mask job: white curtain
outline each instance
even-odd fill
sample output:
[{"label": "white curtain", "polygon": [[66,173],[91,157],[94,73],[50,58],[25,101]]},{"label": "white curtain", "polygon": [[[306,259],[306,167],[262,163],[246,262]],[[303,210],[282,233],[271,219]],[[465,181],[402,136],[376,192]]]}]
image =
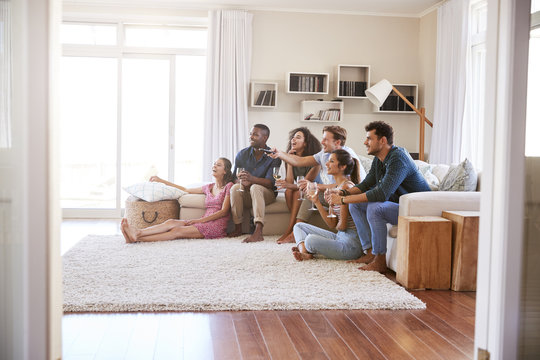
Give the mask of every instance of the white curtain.
[{"label": "white curtain", "polygon": [[462,127],[465,108],[468,39],[468,22],[469,0],[449,0],[438,9],[437,52],[434,111],[434,122],[429,159],[430,163],[455,163],[461,160]]},{"label": "white curtain", "polygon": [[247,146],[249,130],[248,125],[248,95],[251,61],[252,37],[252,23],[253,15],[241,10],[216,10],[209,13],[210,18],[208,52],[207,58],[208,63],[205,118],[205,133],[203,179],[206,181],[211,179],[210,166],[217,157],[225,157],[233,162],[236,154],[239,150]]},{"label": "white curtain", "polygon": [[10,120],[11,106],[11,44],[10,40],[11,36],[11,26],[10,1],[0,1],[0,148],[11,148],[11,124]]}]

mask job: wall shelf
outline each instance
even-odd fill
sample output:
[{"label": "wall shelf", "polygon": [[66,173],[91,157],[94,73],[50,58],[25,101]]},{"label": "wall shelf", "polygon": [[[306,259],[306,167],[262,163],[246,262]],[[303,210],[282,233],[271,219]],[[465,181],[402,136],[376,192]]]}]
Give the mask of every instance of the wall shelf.
[{"label": "wall shelf", "polygon": [[306,122],[341,122],[343,119],[344,102],[340,101],[325,101],[309,100],[305,100],[301,102],[301,121]]},{"label": "wall shelf", "polygon": [[361,99],[366,99],[365,91],[370,85],[370,65],[347,65],[341,64],[337,66],[336,73],[336,95],[338,98]]},{"label": "wall shelf", "polygon": [[287,93],[308,94],[328,94],[329,84],[329,73],[319,73],[297,72],[288,72],[286,79],[287,89]]},{"label": "wall shelf", "polygon": [[[374,112],[383,113],[397,113],[406,114],[415,113],[393,90],[380,108],[374,107]],[[399,91],[417,108],[418,92],[418,84],[391,84]]]},{"label": "wall shelf", "polygon": [[251,81],[251,99],[250,106],[260,108],[275,108],[277,105],[278,87],[278,83],[272,82],[267,82]]}]

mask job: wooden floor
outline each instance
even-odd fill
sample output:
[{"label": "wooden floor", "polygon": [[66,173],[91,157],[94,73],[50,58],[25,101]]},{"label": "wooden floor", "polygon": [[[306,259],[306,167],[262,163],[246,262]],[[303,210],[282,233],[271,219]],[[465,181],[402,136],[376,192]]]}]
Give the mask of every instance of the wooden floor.
[{"label": "wooden floor", "polygon": [[[286,359],[473,359],[475,308],[475,292],[429,291],[411,292],[427,304],[427,310],[393,311],[382,310],[326,311],[262,311],[187,313],[76,314],[65,315],[63,319],[63,359]],[[91,221],[69,220],[62,223],[62,253],[66,251],[86,234],[118,234],[118,221],[108,220]]]}]

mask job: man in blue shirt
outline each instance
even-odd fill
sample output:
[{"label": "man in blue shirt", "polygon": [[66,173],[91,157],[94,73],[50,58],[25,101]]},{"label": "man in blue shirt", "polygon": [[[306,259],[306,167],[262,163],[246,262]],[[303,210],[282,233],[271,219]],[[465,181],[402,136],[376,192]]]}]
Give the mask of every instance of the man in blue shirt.
[{"label": "man in blue shirt", "polygon": [[281,160],[277,159],[273,159],[260,149],[271,150],[266,144],[270,134],[270,130],[266,125],[260,124],[255,124],[250,133],[250,146],[241,150],[237,155],[235,159],[234,174],[237,174],[237,168],[242,168],[245,170],[237,175],[239,182],[232,187],[230,193],[232,218],[235,225],[234,231],[228,236],[240,236],[242,233],[242,224],[244,212],[244,208],[253,208],[255,229],[253,233],[242,242],[254,242],[263,240],[262,231],[264,224],[265,206],[275,201],[277,193],[276,189],[274,185],[275,181],[273,177],[273,168],[281,166]]},{"label": "man in blue shirt", "polygon": [[431,190],[409,154],[405,149],[393,145],[393,130],[391,126],[381,121],[370,122],[365,128],[368,136],[364,144],[367,148],[367,153],[374,156],[371,168],[365,179],[354,187],[348,190],[340,190],[340,194],[332,194],[332,203],[350,204],[349,209],[357,228],[358,234],[361,240],[363,249],[372,246],[364,255],[355,261],[368,264],[360,269],[373,271],[386,272],[386,255],[387,223],[394,225],[398,223],[399,203],[399,197],[404,194]]}]

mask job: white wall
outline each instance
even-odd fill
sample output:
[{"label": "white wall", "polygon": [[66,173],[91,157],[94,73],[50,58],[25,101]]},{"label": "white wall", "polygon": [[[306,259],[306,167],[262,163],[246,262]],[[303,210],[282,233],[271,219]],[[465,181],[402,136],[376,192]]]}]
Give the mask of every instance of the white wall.
[{"label": "white wall", "polygon": [[[423,19],[415,18],[350,15],[253,11],[253,51],[251,80],[279,82],[278,103],[276,109],[265,109],[249,108],[249,124],[264,123],[272,129],[269,144],[285,149],[288,131],[298,126],[308,126],[320,138],[324,124],[300,122],[300,101],[304,99],[333,99],[335,95],[335,69],[338,64],[350,64],[371,65],[371,84],[385,78],[394,83],[416,83],[420,85],[420,93],[433,92],[435,60],[429,58],[435,54],[435,43],[430,33],[436,32],[436,16],[429,14]],[[365,154],[363,143],[365,136],[364,126],[370,121],[381,120],[388,122],[395,128],[395,144],[406,147],[411,152],[418,152],[418,115],[373,113],[371,104],[368,100],[344,99],[344,119],[340,125],[348,130],[348,144],[361,154]],[[285,83],[286,73],[291,71],[330,72],[330,94],[325,96],[292,94],[285,93]],[[427,117],[431,114],[433,97],[424,97],[431,102]],[[425,149],[429,149],[430,130]]]}]

